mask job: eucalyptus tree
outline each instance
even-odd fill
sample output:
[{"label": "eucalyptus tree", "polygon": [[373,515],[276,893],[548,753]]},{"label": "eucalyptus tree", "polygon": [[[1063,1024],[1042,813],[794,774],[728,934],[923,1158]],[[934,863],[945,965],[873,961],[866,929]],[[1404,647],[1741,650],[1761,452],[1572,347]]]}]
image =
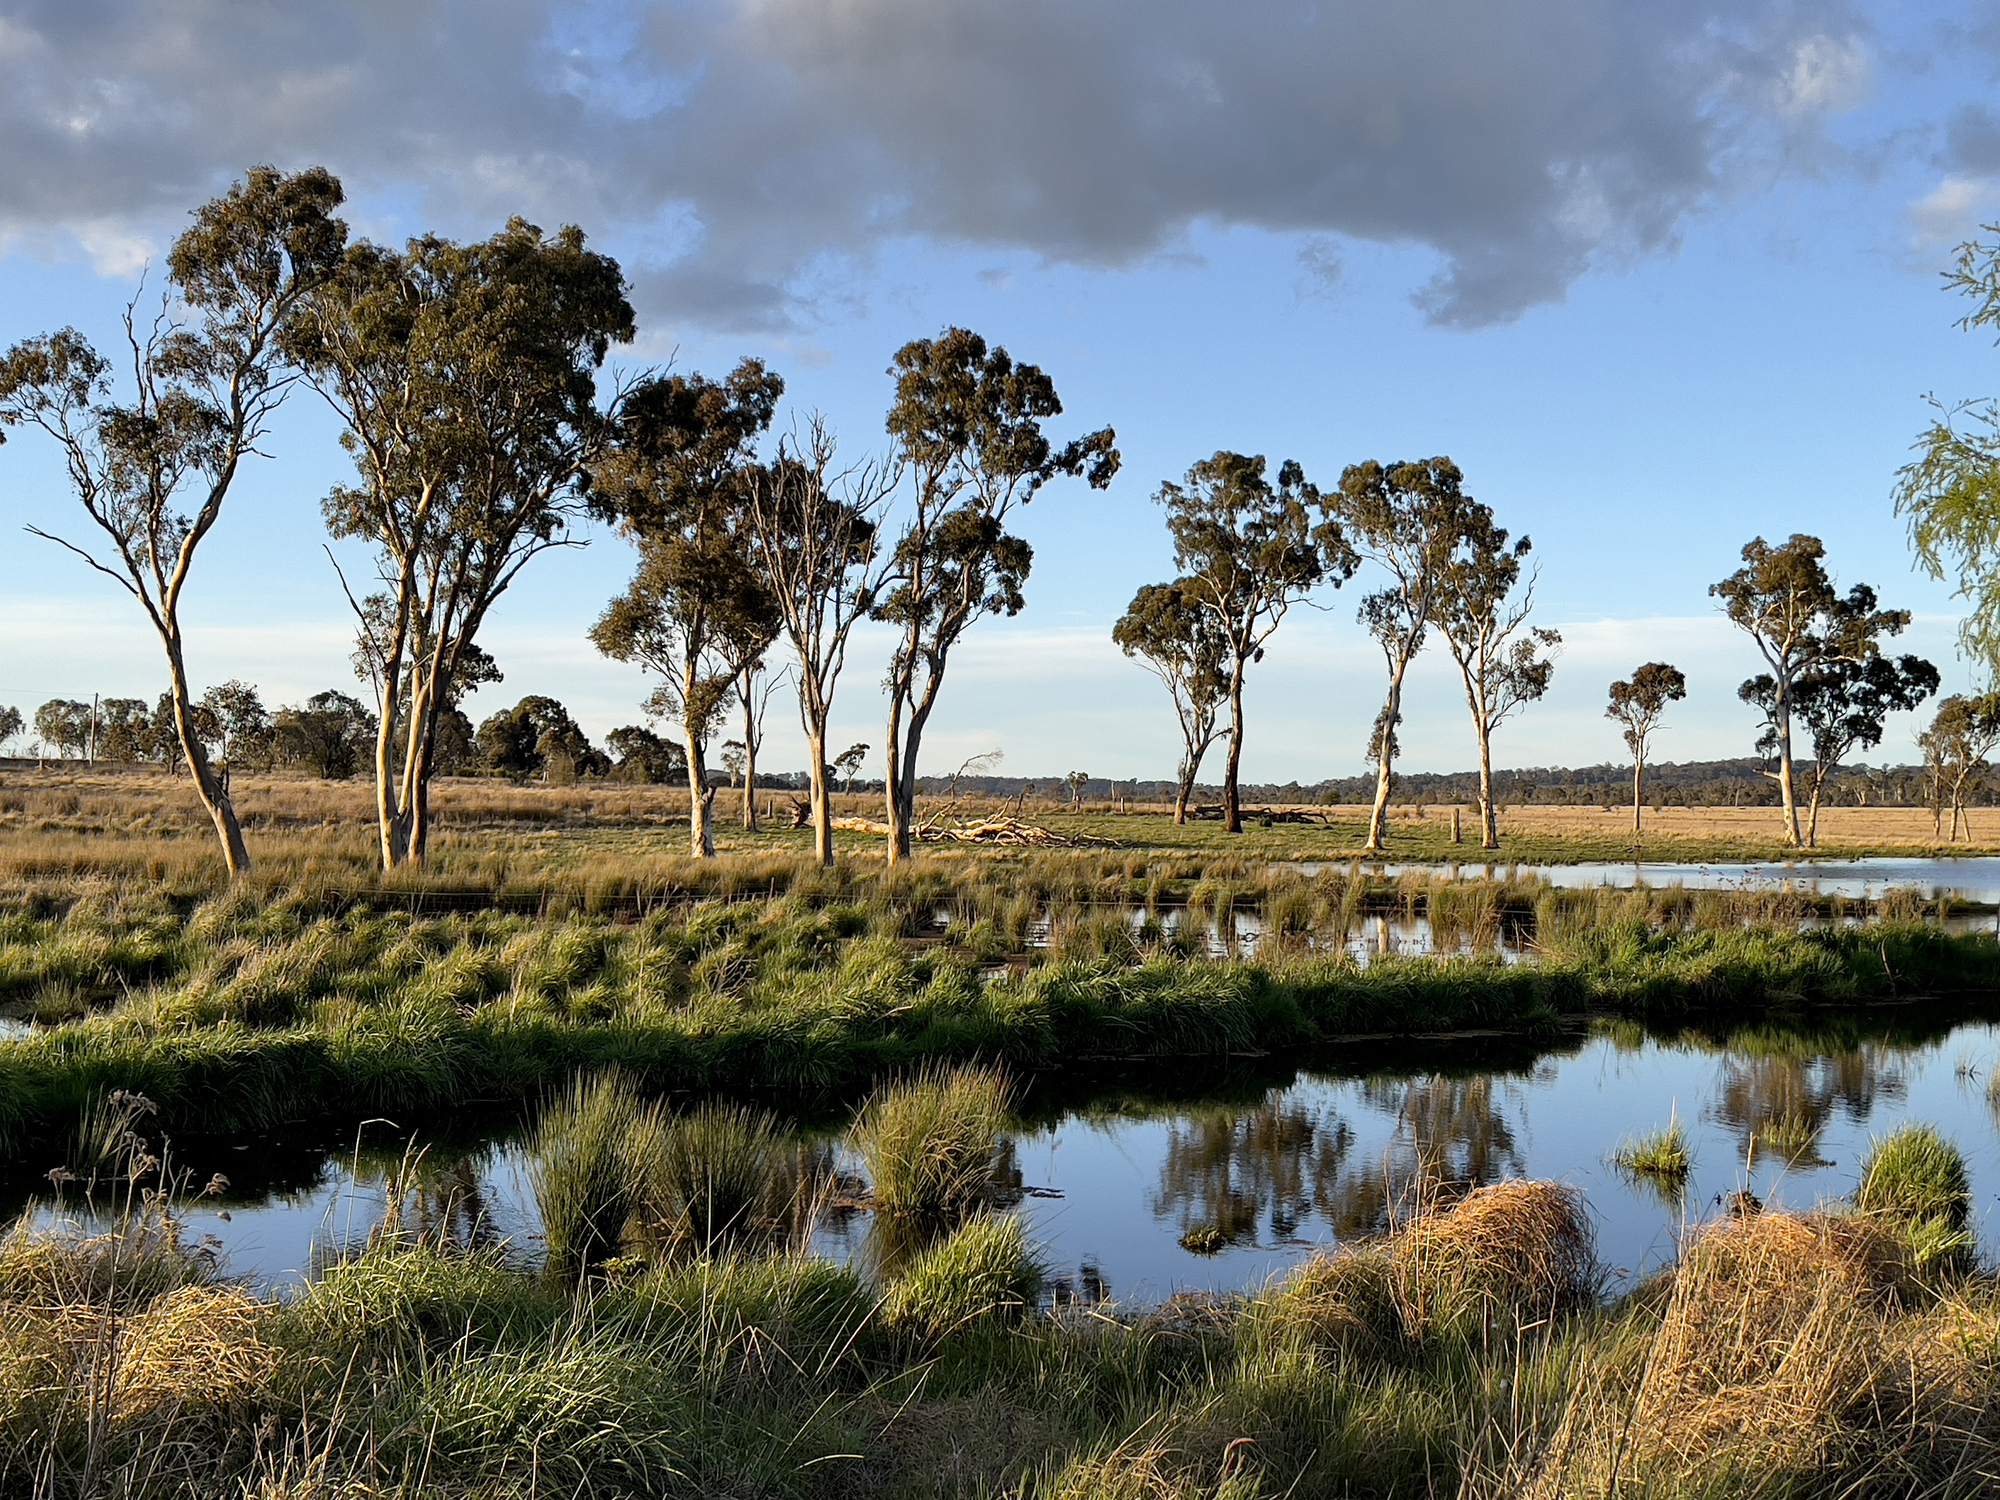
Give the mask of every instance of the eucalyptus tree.
[{"label": "eucalyptus tree", "polygon": [[60,444],[75,498],[111,550],[108,555],[30,526],[29,531],[66,548],[127,591],[143,611],[166,653],[173,729],[232,876],[248,871],[250,859],[233,802],[198,733],[186,659],[182,611],[200,547],[217,524],[244,459],[256,453],[296,377],[280,346],[301,307],[336,270],[346,242],[346,226],[332,214],[344,197],[338,180],[319,167],[289,174],[258,166],[224,195],[198,209],[167,255],[169,294],[159,315],[142,325],[135,300],[126,315],[128,390],[116,400],[112,364],[73,328],[18,343],[0,361],[0,429],[26,424],[40,429]]},{"label": "eucalyptus tree", "polygon": [[1810,674],[1832,671],[1845,664],[1861,666],[1880,655],[1879,638],[1899,633],[1912,619],[1908,611],[1878,609],[1875,592],[1866,585],[1854,585],[1844,597],[1835,588],[1823,565],[1824,545],[1817,537],[1797,533],[1775,548],[1759,536],[1742,548],[1743,567],[1710,588],[1710,594],[1722,600],[1728,619],[1752,638],[1770,669],[1767,687],[1754,677],[1739,687],[1739,695],[1760,709],[1766,722],[1758,745],[1777,758],[1778,770],[1770,774],[1780,787],[1787,842],[1797,848],[1805,843],[1797,802],[1793,726],[1800,680]]},{"label": "eucalyptus tree", "polygon": [[0,705],[0,747],[20,736],[24,730],[24,721],[19,709],[11,705]]},{"label": "eucalyptus tree", "polygon": [[1611,683],[1606,716],[1622,725],[1624,741],[1633,758],[1633,830],[1636,836],[1641,830],[1641,810],[1643,803],[1643,779],[1649,741],[1668,703],[1686,699],[1686,678],[1679,668],[1664,662],[1649,662],[1636,669],[1631,679]]},{"label": "eucalyptus tree", "polygon": [[1954,695],[1940,702],[1932,725],[1917,737],[1932,784],[1931,800],[1937,828],[1942,832],[1943,814],[1948,803],[1951,815],[1950,840],[1956,842],[1963,823],[1969,840],[1969,822],[1963,811],[1968,788],[1987,767],[1990,757],[2000,745],[2000,692],[1974,696]]},{"label": "eucalyptus tree", "polygon": [[[1888,713],[1913,710],[1938,690],[1942,676],[1933,664],[1912,654],[1894,658],[1877,654],[1855,660],[1839,659],[1803,673],[1794,680],[1791,705],[1794,721],[1806,727],[1814,758],[1808,786],[1807,847],[1817,847],[1817,819],[1827,781],[1848,754],[1881,743]],[[1765,715],[1765,727],[1756,747],[1761,755],[1776,753],[1776,679],[1770,674],[1761,674],[1741,684],[1738,696]]]},{"label": "eucalyptus tree", "polygon": [[[1946,403],[1930,397],[1936,416],[1915,444],[1917,457],[1899,471],[1893,493],[1897,514],[1906,517],[1919,565],[1940,581],[1955,573],[1958,595],[1971,605],[1959,631],[1962,653],[1980,665],[1987,680],[2000,683],[2000,402],[1985,399]],[[1972,241],[1961,245],[1945,285],[1970,299],[1973,308],[1956,325],[1967,331],[1986,331],[2000,338],[2000,241]],[[1987,234],[2000,233],[2000,225],[1986,225]]]},{"label": "eucalyptus tree", "polygon": [[756,444],[771,424],[784,382],[759,361],[745,358],[725,380],[674,374],[648,379],[625,394],[611,445],[595,466],[595,504],[637,542],[640,560],[632,582],[592,628],[591,638],[605,655],[642,665],[662,679],[645,708],[680,728],[687,757],[691,848],[702,858],[715,854],[706,748],[743,672],[766,652],[781,628],[783,613],[762,568],[752,509]]},{"label": "eucalyptus tree", "polygon": [[1044,421],[1063,412],[1055,387],[1046,373],[963,328],[903,345],[894,358],[895,398],[886,421],[896,464],[911,490],[907,518],[890,553],[888,572],[871,613],[898,631],[885,683],[890,702],[885,749],[889,860],[898,862],[911,854],[919,751],[953,648],[974,621],[989,614],[1016,615],[1024,606],[1022,587],[1033,563],[1029,543],[1005,530],[1013,512],[1056,476],[1082,477],[1093,490],[1108,487],[1121,462],[1112,428],[1102,428],[1056,448],[1042,429]]},{"label": "eucalyptus tree", "polygon": [[1181,483],[1164,482],[1154,498],[1164,507],[1185,601],[1207,613],[1225,645],[1230,723],[1224,785],[1224,831],[1241,832],[1239,780],[1244,733],[1243,693],[1248,664],[1262,660],[1265,645],[1292,606],[1324,582],[1339,587],[1353,572],[1357,561],[1338,520],[1326,515],[1321,496],[1295,460],[1281,463],[1275,486],[1266,475],[1266,459],[1223,450],[1192,466]]},{"label": "eucalyptus tree", "polygon": [[[755,798],[758,754],[765,738],[765,725],[770,699],[790,676],[789,667],[772,674],[764,654],[747,663],[734,683],[735,703],[742,716],[742,740],[730,742],[739,747],[743,756],[741,822],[745,831],[756,832],[759,826]],[[782,626],[782,611],[775,622]]]},{"label": "eucalyptus tree", "polygon": [[1358,616],[1384,653],[1389,685],[1367,749],[1377,766],[1376,787],[1365,847],[1372,852],[1383,849],[1406,673],[1447,601],[1453,561],[1469,537],[1491,528],[1491,511],[1462,492],[1462,473],[1448,457],[1387,464],[1371,461],[1344,470],[1338,492],[1327,499],[1359,556],[1387,572],[1388,585],[1364,597]]},{"label": "eucalyptus tree", "polygon": [[1535,579],[1531,576],[1515,598],[1530,540],[1525,536],[1509,545],[1509,532],[1492,524],[1491,512],[1482,506],[1469,513],[1465,536],[1446,567],[1437,625],[1459,668],[1475,730],[1478,755],[1482,848],[1499,847],[1492,786],[1490,739],[1493,732],[1511,714],[1546,695],[1554,670],[1553,653],[1562,645],[1556,630],[1529,626]]},{"label": "eucalyptus tree", "polygon": [[746,471],[748,516],[759,559],[795,662],[797,707],[808,751],[810,805],[815,854],[822,864],[832,864],[834,854],[829,767],[848,763],[827,755],[828,722],[852,631],[875,605],[879,581],[874,574],[883,508],[899,477],[894,467],[868,463],[837,469],[835,442],[823,423],[815,418],[797,442],[782,442],[774,462]]},{"label": "eucalyptus tree", "polygon": [[1191,597],[1184,579],[1172,583],[1143,585],[1112,630],[1113,641],[1157,676],[1169,691],[1183,738],[1183,753],[1178,766],[1174,821],[1184,825],[1189,803],[1206,751],[1228,731],[1218,725],[1219,710],[1230,694],[1229,645],[1220,617]]},{"label": "eucalyptus tree", "polygon": [[475,666],[475,633],[527,563],[552,548],[576,544],[568,528],[585,512],[590,462],[603,440],[608,419],[598,410],[596,376],[613,342],[629,342],[636,328],[618,263],[589,249],[581,230],[568,226],[551,237],[518,217],[489,239],[464,245],[424,235],[399,252],[363,243],[350,250],[338,275],[317,295],[292,347],[346,427],[342,440],[357,468],[357,484],[335,488],[322,505],[329,532],[373,547],[381,592],[355,604],[365,653],[380,664],[374,771],[381,857],[385,868],[424,860],[429,832],[428,789],[436,766],[438,726]]}]

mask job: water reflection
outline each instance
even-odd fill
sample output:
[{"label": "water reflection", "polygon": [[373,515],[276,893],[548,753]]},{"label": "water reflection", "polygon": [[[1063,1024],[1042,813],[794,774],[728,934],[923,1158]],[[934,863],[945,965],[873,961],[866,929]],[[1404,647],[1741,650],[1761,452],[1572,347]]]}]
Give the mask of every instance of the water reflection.
[{"label": "water reflection", "polygon": [[1337,1115],[1305,1104],[1271,1100],[1251,1111],[1207,1110],[1192,1113],[1171,1125],[1153,1204],[1155,1217],[1175,1223],[1178,1239],[1213,1230],[1222,1244],[1256,1244],[1261,1224],[1268,1224],[1270,1242],[1282,1244],[1294,1240],[1301,1220],[1316,1210],[1323,1213],[1334,1194],[1353,1134]]},{"label": "water reflection", "polygon": [[1880,1099],[1905,1100],[1909,1090],[1904,1055],[1875,1044],[1866,1044],[1827,1055],[1770,1054],[1724,1055],[1709,1117],[1733,1131],[1740,1156],[1752,1162],[1765,1157],[1796,1169],[1817,1169],[1837,1165],[1820,1150],[1824,1130],[1837,1111],[1854,1123],[1867,1122]]}]

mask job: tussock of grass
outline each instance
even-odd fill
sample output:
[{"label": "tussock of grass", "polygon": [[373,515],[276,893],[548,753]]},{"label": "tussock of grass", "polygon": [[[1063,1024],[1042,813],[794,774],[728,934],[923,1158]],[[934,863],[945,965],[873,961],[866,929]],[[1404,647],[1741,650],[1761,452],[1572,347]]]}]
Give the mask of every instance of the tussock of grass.
[{"label": "tussock of grass", "polygon": [[531,1183],[544,1232],[547,1275],[566,1284],[596,1269],[618,1253],[627,1223],[642,1199],[648,1150],[658,1129],[629,1079],[613,1071],[589,1078],[579,1077],[542,1111],[529,1147]]},{"label": "tussock of grass", "polygon": [[849,1137],[866,1162],[877,1210],[893,1214],[937,1219],[962,1214],[986,1202],[992,1194],[994,1168],[1002,1134],[1008,1125],[1012,1088],[998,1073],[974,1067],[947,1068],[925,1067],[907,1080],[878,1088],[859,1112]]},{"label": "tussock of grass", "polygon": [[1859,1211],[1895,1222],[1918,1262],[1927,1268],[1949,1269],[1961,1266],[1970,1257],[1974,1244],[1969,1228],[1971,1201],[1970,1178],[1963,1154],[1934,1127],[1913,1122],[1874,1142],[1862,1165],[1854,1202]]},{"label": "tussock of grass", "polygon": [[1028,1247],[1020,1219],[1008,1214],[977,1214],[927,1250],[916,1255],[887,1286],[882,1314],[891,1329],[935,1340],[991,1322],[1016,1320],[1033,1305],[1045,1277],[1044,1267]]},{"label": "tussock of grass", "polygon": [[1660,1129],[1635,1135],[1627,1139],[1612,1156],[1614,1164],[1629,1172],[1644,1175],[1675,1187],[1685,1183],[1693,1164],[1687,1134],[1676,1118]]}]

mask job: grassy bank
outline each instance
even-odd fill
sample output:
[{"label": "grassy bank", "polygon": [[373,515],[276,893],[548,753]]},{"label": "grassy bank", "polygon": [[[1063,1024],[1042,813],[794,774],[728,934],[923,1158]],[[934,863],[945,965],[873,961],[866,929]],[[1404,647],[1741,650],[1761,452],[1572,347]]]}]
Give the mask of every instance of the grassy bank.
[{"label": "grassy bank", "polygon": [[[0,1130],[13,1147],[59,1132],[107,1088],[136,1089],[159,1103],[175,1128],[231,1132],[327,1114],[422,1112],[540,1092],[578,1070],[616,1065],[654,1090],[834,1098],[925,1060],[980,1059],[1047,1074],[1127,1061],[1301,1053],[1354,1034],[1414,1034],[1479,1028],[1537,1037],[1590,1013],[1738,1023],[1787,1007],[1843,1005],[2000,989],[2000,944],[1908,920],[1802,931],[1767,908],[1717,893],[1561,892],[1502,886],[1407,886],[1383,899],[1423,903],[1439,933],[1484,942],[1522,901],[1541,950],[1532,964],[1510,965],[1493,956],[1352,962],[1337,944],[1380,892],[1336,875],[1266,886],[1254,906],[1266,933],[1252,959],[1212,961],[1200,923],[1239,908],[1244,894],[1230,879],[1206,876],[1185,891],[1180,925],[1093,901],[1091,892],[1158,889],[1157,871],[1087,861],[1042,864],[1030,889],[958,884],[951,868],[922,866],[894,877],[728,862],[714,868],[744,883],[736,899],[680,900],[631,914],[536,916],[495,908],[439,915],[322,892],[239,888],[208,899],[138,883],[75,882],[24,893],[0,915],[0,1002],[45,1024],[0,1046]],[[1027,946],[1046,921],[1047,947]]]},{"label": "grassy bank", "polygon": [[939,1228],[893,1265],[863,1270],[816,1260],[785,1244],[732,1248],[648,1235],[649,1219],[620,1205],[625,1242],[591,1274],[556,1278],[498,1252],[450,1253],[387,1221],[367,1247],[280,1303],[223,1283],[158,1202],[144,1203],[109,1234],[19,1229],[0,1246],[0,1489],[56,1500],[115,1493],[130,1500],[433,1497],[1013,1497],[1017,1500],[1257,1500],[1289,1495],[1517,1497],[1948,1497],[1987,1494],[2000,1460],[2000,1294],[1948,1241],[1965,1203],[1911,1141],[1871,1162],[1870,1209],[1723,1219],[1690,1238],[1677,1268],[1613,1304],[1600,1302],[1586,1207],[1570,1189],[1520,1180],[1411,1204],[1388,1237],[1350,1245],[1245,1298],[1181,1297],[1153,1311],[1049,1306],[1037,1295],[1042,1273],[1015,1220],[976,1212]]}]

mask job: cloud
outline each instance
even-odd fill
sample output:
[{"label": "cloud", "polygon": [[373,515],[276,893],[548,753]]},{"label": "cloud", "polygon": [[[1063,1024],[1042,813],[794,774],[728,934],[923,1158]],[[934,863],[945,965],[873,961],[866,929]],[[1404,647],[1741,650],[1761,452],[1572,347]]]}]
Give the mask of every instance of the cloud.
[{"label": "cloud", "polygon": [[1193,227],[1210,224],[1432,249],[1441,267],[1417,300],[1435,322],[1470,327],[1558,298],[1590,268],[1654,250],[1761,145],[1798,140],[1867,92],[1870,64],[1859,25],[1836,0],[1398,0],[657,0],[275,0],[251,7],[178,0],[13,0],[0,23],[0,242],[62,236],[118,263],[252,161],[326,162],[365,200],[413,201],[429,225],[467,233],[512,212],[582,222],[626,256],[650,309],[716,328],[794,326],[885,244],[909,238],[1113,268],[1175,250]]}]

